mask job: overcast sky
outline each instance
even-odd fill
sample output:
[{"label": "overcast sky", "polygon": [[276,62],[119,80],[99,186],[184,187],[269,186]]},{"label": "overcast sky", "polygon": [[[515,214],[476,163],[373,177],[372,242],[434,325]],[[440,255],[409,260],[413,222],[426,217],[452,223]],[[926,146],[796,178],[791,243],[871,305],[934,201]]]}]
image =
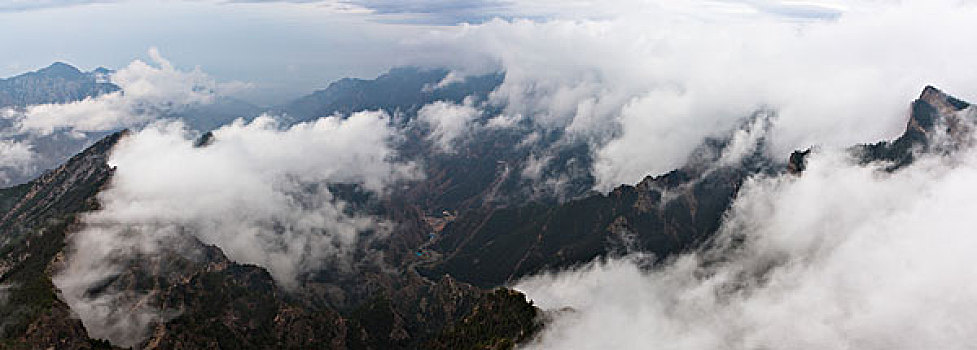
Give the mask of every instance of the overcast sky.
[{"label": "overcast sky", "polygon": [[[81,0],[0,0],[0,76],[9,76],[43,67],[55,61],[65,61],[86,70],[101,66],[118,68],[137,58],[144,59],[148,48],[156,47],[179,67],[201,66],[203,70],[222,81],[234,80],[252,83],[255,87],[241,96],[258,103],[276,103],[326,86],[330,81],[344,77],[372,77],[393,66],[416,62],[418,54],[410,49],[410,40],[430,32],[459,30],[466,23],[477,24],[493,18],[546,20],[558,18],[595,19],[613,14],[605,13],[600,1],[512,0],[416,0],[290,0],[282,1],[250,0],[145,1]],[[841,15],[843,10],[829,1],[809,2],[762,0],[715,0],[711,1],[646,1],[668,5],[695,3],[695,12],[762,13],[782,16],[788,20],[831,20]]]}]

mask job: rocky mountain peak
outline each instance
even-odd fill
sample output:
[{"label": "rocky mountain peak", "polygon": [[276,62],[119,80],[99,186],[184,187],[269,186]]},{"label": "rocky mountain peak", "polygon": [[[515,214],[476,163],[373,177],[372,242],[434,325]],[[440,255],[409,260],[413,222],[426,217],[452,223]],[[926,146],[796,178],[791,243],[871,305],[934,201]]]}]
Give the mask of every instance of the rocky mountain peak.
[{"label": "rocky mountain peak", "polygon": [[962,142],[964,133],[970,128],[968,123],[961,119],[961,112],[969,108],[970,104],[947,94],[932,86],[927,86],[916,101],[912,105],[912,109],[906,132],[903,136],[913,138],[922,143],[930,143],[935,133],[948,135],[953,143]]},{"label": "rocky mountain peak", "polygon": [[85,75],[82,71],[75,67],[69,64],[62,62],[54,62],[50,66],[40,69],[35,73],[45,75],[52,76],[56,76],[70,78],[75,78]]},{"label": "rocky mountain peak", "polygon": [[926,103],[933,107],[941,114],[951,114],[955,112],[960,111],[969,107],[969,103],[965,102],[947,94],[940,90],[932,86],[926,86],[920,96],[918,100]]},{"label": "rocky mountain peak", "polygon": [[861,163],[868,163],[881,161],[890,163],[886,170],[893,171],[911,163],[915,159],[918,152],[935,152],[947,154],[969,142],[973,122],[967,120],[967,114],[963,112],[970,108],[970,104],[947,94],[932,86],[926,86],[920,96],[912,104],[905,132],[898,139],[853,147],[852,152]]}]

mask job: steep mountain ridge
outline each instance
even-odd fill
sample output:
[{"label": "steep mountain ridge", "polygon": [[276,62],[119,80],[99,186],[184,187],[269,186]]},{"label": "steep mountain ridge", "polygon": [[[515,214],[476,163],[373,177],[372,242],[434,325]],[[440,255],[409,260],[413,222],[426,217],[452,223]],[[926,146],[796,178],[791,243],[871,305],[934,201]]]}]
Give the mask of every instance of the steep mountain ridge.
[{"label": "steep mountain ridge", "polygon": [[107,153],[123,134],[118,132],[102,140],[61,166],[26,184],[0,191],[4,202],[10,203],[0,219],[0,283],[6,287],[7,297],[0,304],[0,314],[5,315],[0,322],[0,346],[16,348],[51,347],[80,349],[106,346],[101,342],[89,339],[83,325],[59,296],[51,280],[51,263],[64,253],[66,234],[79,225],[78,214],[98,207],[93,195],[108,182],[113,170],[106,164]]}]

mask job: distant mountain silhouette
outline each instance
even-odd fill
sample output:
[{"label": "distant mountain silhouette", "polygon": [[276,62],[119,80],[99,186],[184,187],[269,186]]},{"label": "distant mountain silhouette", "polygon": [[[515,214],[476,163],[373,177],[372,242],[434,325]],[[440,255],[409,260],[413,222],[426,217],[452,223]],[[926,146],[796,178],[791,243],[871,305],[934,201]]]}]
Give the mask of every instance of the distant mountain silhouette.
[{"label": "distant mountain silhouette", "polygon": [[34,104],[63,103],[75,101],[105,93],[119,90],[119,87],[104,80],[104,75],[111,73],[108,69],[98,68],[90,72],[83,72],[71,65],[59,61],[45,68],[5,79],[0,79],[0,107],[21,107]]},{"label": "distant mountain silhouette", "polygon": [[331,115],[336,113],[347,114],[364,110],[383,110],[391,114],[398,111],[407,113],[415,111],[425,105],[437,101],[448,101],[459,103],[467,97],[472,96],[482,100],[503,81],[504,74],[491,74],[466,78],[439,88],[436,86],[449,75],[449,71],[442,69],[423,69],[412,67],[401,67],[392,69],[376,78],[370,80],[347,78],[331,83],[327,88],[297,99],[273,110],[286,114],[286,120],[293,122],[301,122]]}]

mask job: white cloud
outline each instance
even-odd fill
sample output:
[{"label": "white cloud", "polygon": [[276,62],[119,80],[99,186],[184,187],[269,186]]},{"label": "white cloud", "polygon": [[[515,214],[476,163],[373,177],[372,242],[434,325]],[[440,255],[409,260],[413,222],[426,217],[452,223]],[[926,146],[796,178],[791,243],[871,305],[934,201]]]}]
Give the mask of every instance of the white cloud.
[{"label": "white cloud", "polygon": [[5,0],[0,5],[0,12],[26,11],[50,8],[65,7],[111,2],[116,0]]},{"label": "white cloud", "polygon": [[[489,119],[488,119],[485,125],[488,128],[499,128],[501,129],[514,127],[519,123],[523,116],[517,115],[512,115],[500,114]],[[538,134],[536,138],[538,139]]]},{"label": "white cloud", "polygon": [[13,177],[26,173],[32,172],[36,155],[32,149],[31,145],[27,143],[10,140],[0,140],[0,183],[4,183],[8,181]]},{"label": "white cloud", "polygon": [[94,336],[103,336],[123,346],[140,341],[148,323],[164,316],[165,312],[148,313],[138,321],[116,322],[113,313],[141,297],[111,293],[95,298],[86,296],[86,290],[121,271],[126,264],[121,258],[143,255],[153,256],[163,249],[173,249],[171,241],[186,233],[206,244],[217,245],[231,260],[263,266],[285,288],[293,287],[302,274],[318,271],[326,266],[347,267],[352,253],[363,240],[362,234],[372,232],[372,238],[381,237],[389,228],[377,218],[348,212],[346,203],[332,195],[326,185],[334,183],[358,184],[371,191],[381,192],[393,182],[414,177],[416,172],[412,164],[393,161],[394,154],[389,145],[396,132],[389,125],[389,117],[381,112],[359,112],[346,119],[331,117],[282,129],[270,117],[260,117],[249,124],[239,120],[214,131],[214,144],[195,148],[193,135],[177,122],[156,123],[122,140],[112,153],[110,164],[117,168],[109,188],[98,195],[103,208],[84,217],[86,228],[72,236],[67,266],[54,279],[73,310],[77,311]]},{"label": "white cloud", "polygon": [[760,111],[744,126],[733,132],[729,139],[729,143],[723,150],[717,162],[719,166],[734,166],[750,155],[757,151],[757,147],[763,143],[771,123],[775,118],[770,111]]},{"label": "white cloud", "polygon": [[552,161],[553,157],[552,155],[537,156],[536,154],[530,154],[526,160],[526,164],[523,168],[521,175],[523,178],[533,180],[541,180],[545,167]]},{"label": "white cloud", "polygon": [[[646,175],[662,173],[680,166],[704,137],[727,133],[757,110],[772,109],[780,116],[771,129],[771,151],[775,157],[812,145],[843,146],[895,136],[903,126],[906,106],[929,83],[969,99],[977,89],[977,72],[970,63],[977,58],[977,48],[959,44],[959,35],[977,30],[977,4],[938,0],[934,1],[874,2],[848,1],[817,4],[765,1],[646,1],[602,2],[597,18],[569,13],[547,21],[502,20],[441,30],[411,42],[430,54],[425,60],[454,67],[465,73],[498,69],[506,71],[505,83],[492,95],[492,102],[505,106],[507,115],[523,115],[545,128],[568,130],[571,137],[592,142],[599,163],[594,170],[601,189],[638,181]],[[777,13],[786,10],[831,20],[803,20]],[[836,18],[825,14],[834,11],[845,11]]]},{"label": "white cloud", "polygon": [[479,110],[472,106],[472,100],[470,98],[465,100],[463,104],[456,104],[442,101],[438,101],[424,106],[417,113],[417,119],[429,125],[432,129],[429,138],[444,152],[452,153],[455,151],[454,144],[460,137],[465,136],[472,126],[472,123],[480,114]]},{"label": "white cloud", "polygon": [[971,319],[977,311],[977,277],[973,269],[977,239],[971,232],[977,221],[972,214],[977,208],[977,189],[971,182],[977,175],[977,150],[970,147],[951,157],[925,156],[910,166],[893,173],[882,172],[879,166],[858,166],[841,151],[814,153],[808,160],[807,170],[800,176],[759,177],[746,182],[721,228],[718,249],[684,255],[658,268],[649,268],[637,257],[599,262],[574,270],[528,278],[516,285],[545,310],[572,307],[574,311],[560,312],[532,348],[573,349],[634,348],[689,349],[966,349],[974,345],[977,328]]}]

